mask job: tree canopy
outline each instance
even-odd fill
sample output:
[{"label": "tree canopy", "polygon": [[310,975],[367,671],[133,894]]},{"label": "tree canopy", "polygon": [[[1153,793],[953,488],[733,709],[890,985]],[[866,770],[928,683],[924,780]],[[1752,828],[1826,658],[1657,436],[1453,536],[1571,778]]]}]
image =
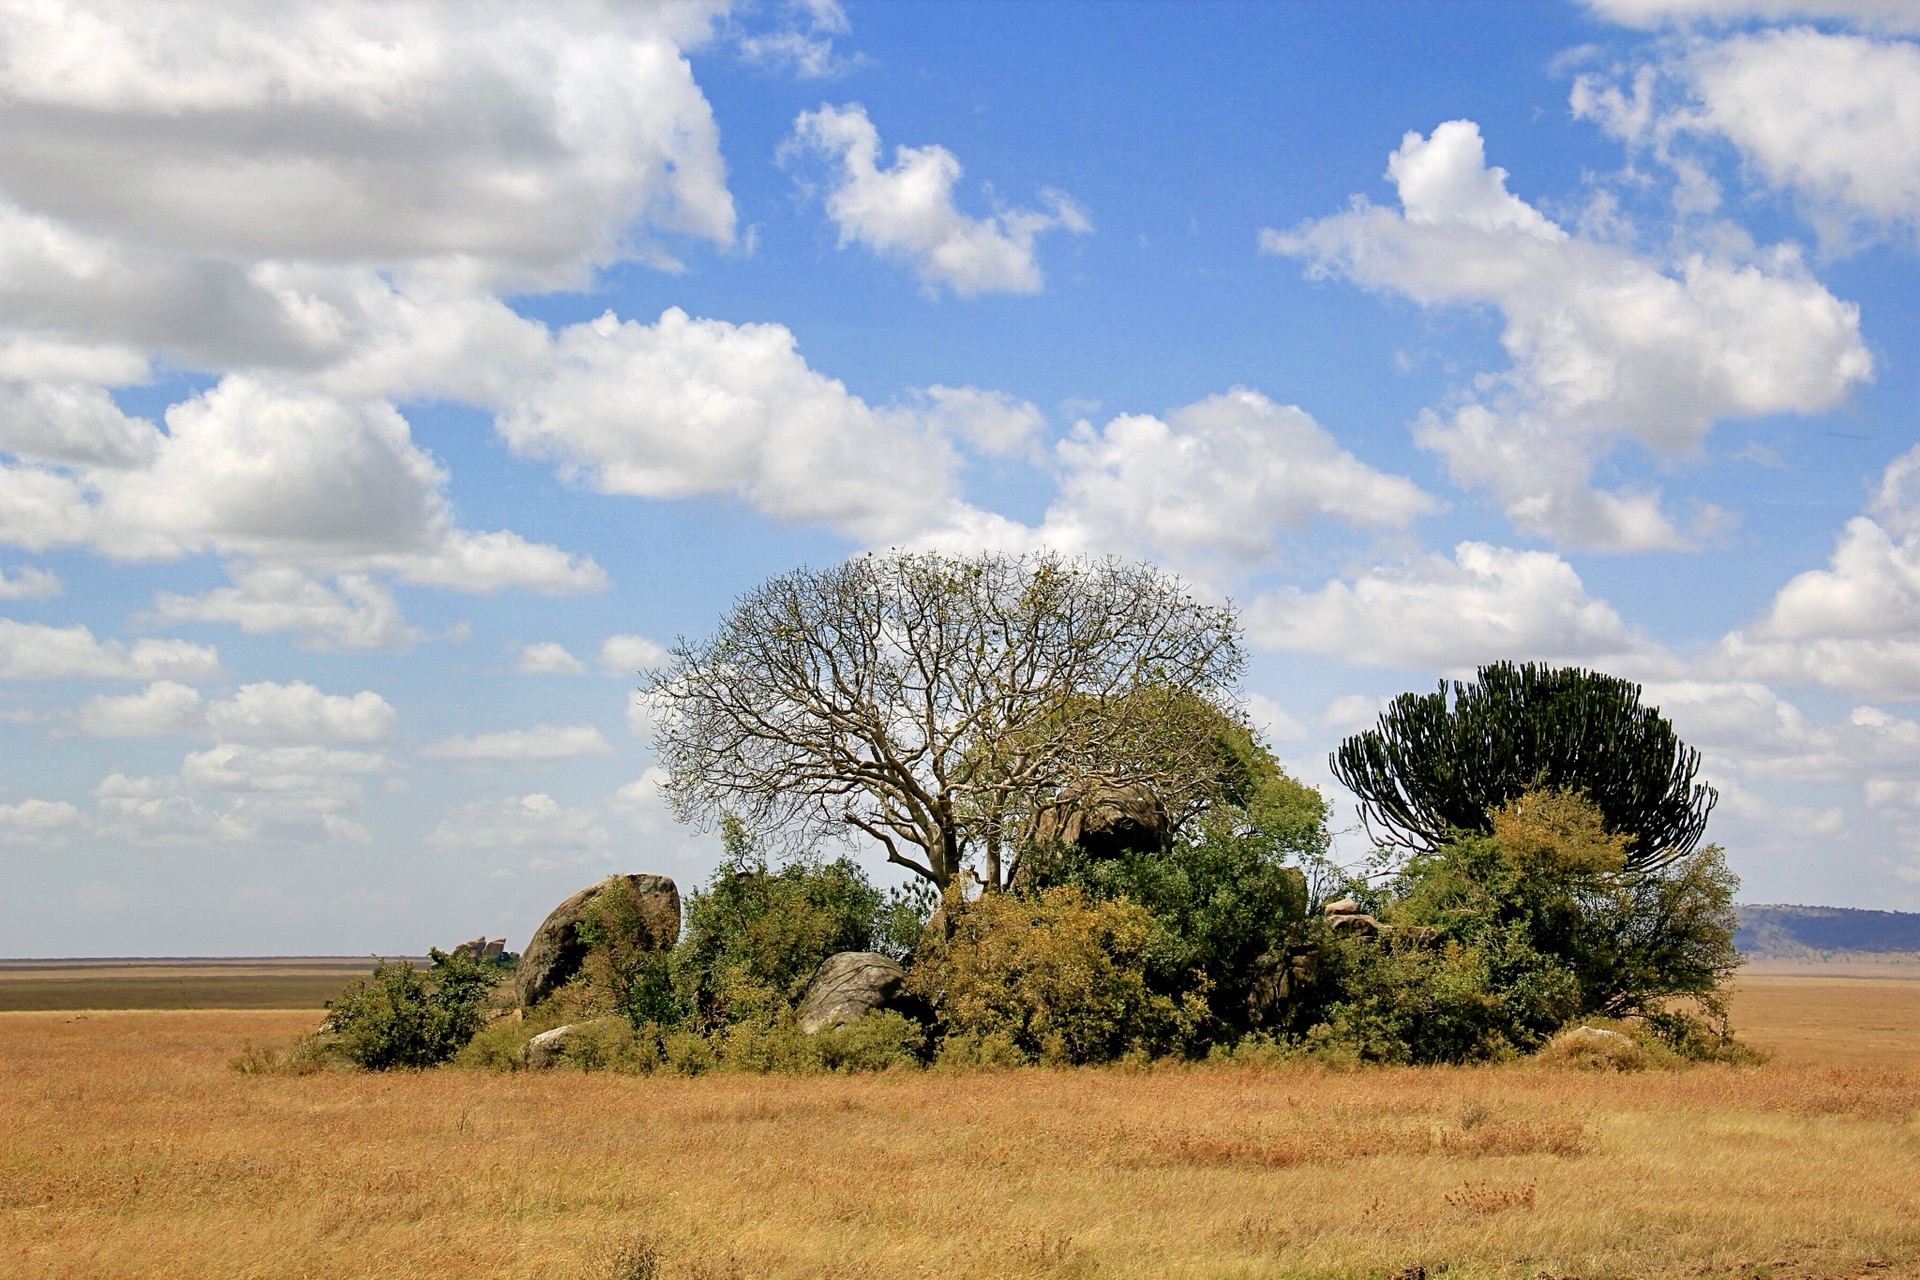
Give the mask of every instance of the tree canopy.
[{"label": "tree canopy", "polygon": [[1607,830],[1627,838],[1626,867],[1635,870],[1655,869],[1685,856],[1699,843],[1718,793],[1696,779],[1700,759],[1656,709],[1641,704],[1638,684],[1583,669],[1503,662],[1480,668],[1473,682],[1442,682],[1435,694],[1401,694],[1382,712],[1376,727],[1346,739],[1332,757],[1333,773],[1360,798],[1362,817],[1378,839],[1428,852],[1464,833],[1491,831],[1492,814],[1531,788],[1569,789],[1587,796],[1601,813]]},{"label": "tree canopy", "polygon": [[975,856],[984,883],[999,888],[1013,873],[1009,852],[1038,809],[1121,787],[1146,786],[1175,814],[1194,809],[1191,796],[1218,785],[1219,745],[1206,718],[1168,713],[1192,700],[1224,708],[1243,663],[1234,612],[1194,600],[1178,579],[1143,564],[1073,559],[1042,551],[1028,555],[905,553],[859,556],[827,570],[801,569],[773,578],[740,599],[710,638],[676,644],[673,663],[648,685],[668,797],[682,819],[709,822],[727,813],[778,847],[803,848],[824,836],[864,833],[885,848],[888,859],[945,888]]}]

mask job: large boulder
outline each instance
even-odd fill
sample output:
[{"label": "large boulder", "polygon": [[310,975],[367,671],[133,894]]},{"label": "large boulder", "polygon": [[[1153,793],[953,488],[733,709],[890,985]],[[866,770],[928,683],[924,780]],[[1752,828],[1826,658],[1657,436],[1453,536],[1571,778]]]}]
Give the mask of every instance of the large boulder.
[{"label": "large boulder", "polygon": [[800,1008],[799,1027],[803,1034],[812,1035],[826,1029],[846,1025],[873,1011],[887,1006],[900,995],[906,973],[901,965],[887,956],[871,952],[841,952],[826,958],[812,976]]},{"label": "large boulder", "polygon": [[1170,821],[1164,806],[1150,788],[1143,786],[1101,787],[1084,796],[1040,810],[1034,818],[1027,843],[1038,847],[1056,843],[1077,847],[1094,858],[1107,858],[1130,852],[1150,852],[1162,848],[1170,836]]},{"label": "large boulder", "polygon": [[669,949],[679,937],[681,913],[677,887],[670,877],[648,874],[615,875],[572,895],[551,912],[527,944],[516,967],[516,994],[522,1006],[531,1006],[571,979],[579,970],[590,949],[580,935],[580,924],[595,910],[608,924],[619,924],[631,931],[627,940],[642,950]]}]

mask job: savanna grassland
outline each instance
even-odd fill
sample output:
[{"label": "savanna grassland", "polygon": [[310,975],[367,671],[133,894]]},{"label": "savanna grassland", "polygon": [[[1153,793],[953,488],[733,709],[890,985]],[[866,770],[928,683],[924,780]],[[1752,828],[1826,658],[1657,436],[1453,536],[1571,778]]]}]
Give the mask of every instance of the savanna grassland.
[{"label": "savanna grassland", "polygon": [[315,1024],[312,1012],[219,1011],[0,1013],[0,1273],[15,1277],[620,1277],[1384,1276],[1416,1266],[1453,1276],[1920,1276],[1920,981],[1748,978],[1735,1009],[1745,1036],[1775,1053],[1768,1065],[1600,1075],[1526,1065],[1326,1071],[1304,1066],[1048,1070],[805,1077],[425,1073],[242,1075],[226,1065],[245,1042],[282,1043]]},{"label": "savanna grassland", "polygon": [[0,961],[0,1012],[83,1009],[313,1009],[337,995],[348,981],[371,971],[373,961],[335,957],[228,960]]}]

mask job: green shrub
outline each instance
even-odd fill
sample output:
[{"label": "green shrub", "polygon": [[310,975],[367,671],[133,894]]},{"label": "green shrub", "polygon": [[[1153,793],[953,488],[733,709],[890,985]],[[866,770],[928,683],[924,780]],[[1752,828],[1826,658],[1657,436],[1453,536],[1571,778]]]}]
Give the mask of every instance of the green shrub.
[{"label": "green shrub", "polygon": [[448,1061],[481,1030],[488,994],[500,979],[500,968],[431,949],[432,970],[423,973],[408,962],[379,963],[370,977],[356,980],[328,1005],[324,1027],[337,1051],[362,1068],[374,1070],[429,1066]]},{"label": "green shrub", "polygon": [[894,1010],[876,1010],[847,1025],[820,1031],[813,1037],[823,1066],[830,1071],[876,1071],[918,1066],[926,1047],[926,1029],[918,1022]]},{"label": "green shrub", "polygon": [[521,1066],[521,1051],[535,1033],[524,1020],[500,1018],[480,1029],[469,1042],[460,1048],[451,1060],[455,1066],[500,1072],[515,1071]]},{"label": "green shrub", "polygon": [[1566,968],[1531,948],[1522,932],[1510,929],[1466,940],[1446,939],[1434,945],[1348,938],[1330,942],[1322,952],[1339,997],[1325,1011],[1323,1020],[1308,1032],[1307,1042],[1314,1050],[1360,1061],[1429,1063],[1503,1059],[1538,1047],[1578,1010],[1578,990]]},{"label": "green shrub", "polygon": [[964,1055],[1003,1057],[1008,1044],[1020,1060],[1059,1064],[1110,1061],[1138,1047],[1151,1052],[1182,1043],[1205,1013],[1204,992],[1190,992],[1182,1002],[1149,990],[1146,978],[1147,951],[1155,922],[1143,908],[1123,900],[1096,901],[1078,887],[1062,885],[1029,895],[990,891],[971,903],[952,902],[951,936],[930,943],[909,974],[909,988],[936,1008],[948,1032],[940,1061],[953,1064]]},{"label": "green shrub", "polygon": [[911,891],[881,894],[852,859],[796,860],[774,871],[734,825],[727,823],[728,856],[705,889],[693,894],[688,904],[685,936],[667,960],[674,1009],[659,995],[644,1012],[658,1022],[685,1020],[701,1031],[715,1030],[737,1023],[768,1028],[799,1002],[812,975],[825,959],[836,952],[886,950],[899,958],[918,935],[931,902]]},{"label": "green shrub", "polygon": [[[1732,945],[1734,879],[1718,846],[1706,846],[1651,870],[1629,865],[1627,837],[1607,832],[1597,808],[1575,792],[1530,791],[1489,815],[1490,834],[1468,833],[1408,861],[1367,904],[1399,932],[1389,940],[1346,939],[1325,948],[1333,995],[1311,1039],[1318,1048],[1367,1060],[1429,1062],[1494,1058],[1536,1050],[1573,1017],[1635,1018],[1683,1055],[1732,1054],[1721,992],[1740,961]],[[1684,1012],[1691,1003],[1707,1015]]]}]

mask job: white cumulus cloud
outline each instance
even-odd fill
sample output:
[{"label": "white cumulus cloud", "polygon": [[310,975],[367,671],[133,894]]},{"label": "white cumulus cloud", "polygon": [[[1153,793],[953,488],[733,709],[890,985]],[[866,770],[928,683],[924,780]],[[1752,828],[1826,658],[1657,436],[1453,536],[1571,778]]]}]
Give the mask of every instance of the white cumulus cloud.
[{"label": "white cumulus cloud", "polygon": [[49,599],[60,594],[62,587],[60,580],[55,574],[30,566],[20,566],[10,573],[0,569],[0,600],[35,599]]},{"label": "white cumulus cloud", "polygon": [[1085,213],[1061,191],[1041,191],[1044,210],[1000,208],[983,218],[972,218],[955,207],[954,188],[963,173],[959,161],[943,146],[895,147],[891,166],[883,167],[879,132],[858,104],[837,108],[827,105],[798,117],[785,156],[806,152],[824,158],[835,170],[826,182],[825,207],[838,229],[842,246],[858,242],[880,255],[908,262],[930,289],[943,284],[962,296],[998,291],[1028,293],[1039,291],[1044,279],[1033,252],[1036,236],[1055,229],[1084,234],[1093,229]]},{"label": "white cumulus cloud", "polygon": [[590,725],[559,726],[541,725],[530,729],[502,731],[471,736],[456,735],[435,742],[422,749],[422,754],[441,758],[467,760],[543,760],[574,756],[611,754],[612,748],[598,728]]},{"label": "white cumulus cloud", "polygon": [[498,421],[498,431],[518,454],[556,459],[565,473],[608,493],[663,498],[716,494],[738,497],[776,520],[825,524],[870,542],[899,541],[967,510],[956,496],[957,453],[925,415],[909,409],[875,408],[806,364],[791,331],[780,325],[699,320],[671,307],[652,326],[612,316],[568,327],[555,336],[555,357],[548,374],[518,390],[515,403]]},{"label": "white cumulus cloud", "polygon": [[391,738],[397,726],[397,713],[379,694],[365,690],[353,695],[328,695],[309,683],[297,680],[290,683],[254,682],[207,702],[197,689],[174,681],[156,681],[135,695],[98,695],[75,710],[71,721],[76,732],[99,737],[189,736],[215,739],[224,743],[270,744],[379,743]]},{"label": "white cumulus cloud", "polygon": [[1920,697],[1920,445],[1887,466],[1866,514],[1847,521],[1826,568],[1799,573],[1782,586],[1765,610],[1752,623],[1729,633],[1702,661],[1706,669],[1724,674],[1904,697]]},{"label": "white cumulus cloud", "polygon": [[559,592],[597,589],[605,583],[598,566],[504,532],[476,533],[456,527],[444,491],[448,474],[412,442],[408,423],[384,400],[349,402],[289,384],[235,375],[166,411],[167,432],[142,423],[150,445],[140,466],[73,468],[21,464],[0,469],[0,491],[19,498],[0,513],[0,538],[31,548],[81,544],[123,558],[168,558],[205,551],[348,569],[385,568],[408,580],[475,591],[507,586]]},{"label": "white cumulus cloud", "polygon": [[1499,308],[1511,369],[1479,378],[1469,402],[1448,416],[1429,412],[1415,431],[1420,444],[1441,454],[1458,483],[1492,489],[1516,527],[1573,545],[1621,550],[1684,546],[1725,519],[1711,508],[1700,513],[1691,532],[1675,524],[1652,489],[1597,490],[1590,479],[1595,462],[1629,440],[1671,457],[1692,454],[1716,419],[1829,410],[1872,374],[1873,361],[1860,337],[1858,308],[1829,294],[1786,245],[1737,260],[1698,251],[1661,263],[1611,243],[1570,234],[1505,189],[1505,170],[1487,165],[1478,125],[1461,119],[1438,126],[1429,137],[1410,132],[1388,162],[1402,202],[1398,212],[1357,201],[1353,209],[1285,232],[1263,231],[1263,249],[1307,260],[1310,272],[1345,276],[1366,287],[1399,292],[1426,306],[1486,304]]},{"label": "white cumulus cloud", "polygon": [[1844,251],[1897,228],[1920,236],[1920,43],[1796,27],[1730,35],[1662,47],[1657,60],[1634,67],[1628,87],[1611,74],[1587,73],[1576,78],[1570,98],[1574,111],[1671,167],[1681,179],[1680,189],[1710,206],[1719,198],[1698,143],[1725,140],[1743,159],[1742,176],[1772,191],[1790,193],[1829,253]]},{"label": "white cumulus cloud", "polygon": [[28,799],[14,804],[0,803],[0,844],[51,846],[63,844],[85,827],[85,820],[77,808],[69,802]]},{"label": "white cumulus cloud", "polygon": [[599,659],[604,669],[613,674],[629,675],[654,671],[666,667],[672,660],[672,655],[665,646],[645,636],[636,634],[616,634],[603,641],[599,651]]},{"label": "white cumulus cloud", "polygon": [[1827,19],[1853,23],[1863,27],[1901,31],[1920,31],[1920,10],[1909,0],[1583,0],[1587,6],[1602,17],[1627,25],[1646,28],[1694,22],[1729,23],[1753,20]]},{"label": "white cumulus cloud", "polygon": [[97,695],[74,711],[73,724],[77,732],[93,737],[122,738],[197,735],[206,730],[205,700],[197,689],[175,681],[156,681],[137,693],[125,695]]},{"label": "white cumulus cloud", "polygon": [[187,754],[176,774],[160,776],[109,775],[95,789],[101,835],[135,845],[367,842],[372,836],[353,816],[365,792],[361,777],[390,770],[392,763],[383,753],[341,750],[318,745],[274,746],[222,744]]},{"label": "white cumulus cloud", "polygon": [[735,219],[713,119],[680,47],[705,39],[714,5],[557,3],[532,8],[486,0],[388,5],[187,2],[88,4],[15,0],[4,7],[5,45],[0,47],[0,187],[25,206],[74,225],[110,228],[116,238],[158,254],[217,261],[234,257],[390,263],[453,257],[518,286],[576,280],[584,267],[633,252],[630,238],[646,226],[731,242]]},{"label": "white cumulus cloud", "polygon": [[197,597],[160,592],[146,620],[162,625],[190,622],[217,622],[235,625],[251,635],[288,631],[299,633],[309,645],[326,648],[363,649],[404,647],[425,638],[425,633],[407,624],[389,586],[364,574],[341,574],[332,589],[295,567],[254,565],[228,567],[237,585],[213,589]]},{"label": "white cumulus cloud", "polygon": [[327,694],[309,683],[297,680],[290,683],[258,682],[243,685],[231,695],[213,700],[208,710],[208,726],[224,742],[257,743],[348,743],[373,744],[388,741],[397,729],[397,712],[381,695],[367,689],[351,695]]},{"label": "white cumulus cloud", "polygon": [[523,647],[516,663],[516,670],[529,674],[581,675],[586,673],[587,666],[557,642],[537,642]]},{"label": "white cumulus cloud", "polygon": [[1333,654],[1360,664],[1464,671],[1498,659],[1530,659],[1642,667],[1666,665],[1662,654],[1604,601],[1591,596],[1572,567],[1553,553],[1507,549],[1477,542],[1462,542],[1451,557],[1424,555],[1399,565],[1375,565],[1350,580],[1335,580],[1314,591],[1286,587],[1255,598],[1246,613],[1249,636],[1261,648]]},{"label": "white cumulus cloud", "polygon": [[179,640],[145,638],[129,643],[116,639],[98,640],[84,624],[61,627],[24,623],[0,617],[0,679],[50,679],[205,680],[220,674],[219,660],[216,649]]},{"label": "white cumulus cloud", "polygon": [[1258,563],[1273,553],[1278,528],[1298,532],[1323,519],[1366,528],[1401,528],[1439,505],[1408,479],[1374,470],[1345,450],[1304,409],[1275,403],[1254,390],[1236,388],[1170,412],[1165,419],[1147,415],[1121,415],[1097,430],[1084,421],[1056,446],[1060,494],[1046,514],[1038,538],[1069,550],[1122,551],[1185,561],[1216,556],[1244,567]]},{"label": "white cumulus cloud", "polygon": [[609,843],[609,836],[597,816],[589,810],[564,806],[546,793],[532,793],[522,796],[474,801],[449,811],[425,840],[430,847],[458,850],[509,850],[542,853],[562,853],[601,849]]}]

